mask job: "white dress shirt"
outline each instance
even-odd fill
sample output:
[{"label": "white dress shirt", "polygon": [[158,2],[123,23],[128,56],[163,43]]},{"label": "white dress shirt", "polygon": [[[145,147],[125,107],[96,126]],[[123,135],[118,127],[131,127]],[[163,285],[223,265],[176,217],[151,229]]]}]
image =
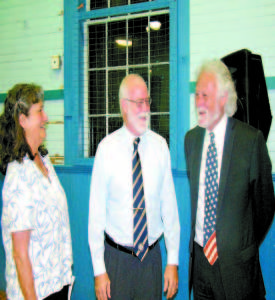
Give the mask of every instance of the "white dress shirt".
[{"label": "white dress shirt", "polygon": [[[206,133],[204,138],[204,142],[200,169],[199,188],[198,201],[196,219],[195,236],[195,240],[199,245],[203,246],[203,234],[204,218],[205,196],[205,167],[206,163],[207,151],[210,141],[210,131],[206,130]],[[214,133],[215,137],[215,142],[217,151],[218,167],[218,185],[219,183],[222,161],[224,142],[225,135],[228,117],[225,114],[220,121],[215,127],[212,132]]]},{"label": "white dress shirt", "polygon": [[[104,231],[110,235],[117,244],[133,247],[133,202],[132,179],[132,165],[133,143],[136,137],[131,134],[125,126],[124,126],[103,139],[98,147],[94,162],[91,184],[89,216],[89,241],[95,277],[106,272],[104,260]],[[149,246],[153,243],[164,233],[165,240],[167,251],[167,263],[177,265],[179,248],[180,232],[177,204],[171,170],[170,153],[165,139],[148,129],[140,138],[141,139],[138,147],[142,168],[143,177],[149,240]]]}]

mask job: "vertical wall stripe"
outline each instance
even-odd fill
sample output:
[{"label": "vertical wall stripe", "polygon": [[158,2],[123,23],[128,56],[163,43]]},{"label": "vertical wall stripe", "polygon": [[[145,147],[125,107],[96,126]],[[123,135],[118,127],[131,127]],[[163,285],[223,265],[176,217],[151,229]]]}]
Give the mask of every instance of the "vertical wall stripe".
[{"label": "vertical wall stripe", "polygon": [[189,91],[190,69],[190,38],[189,1],[177,1],[178,17],[178,31],[177,35],[178,41],[178,47],[177,90],[177,163],[177,168],[181,170],[185,169],[184,148],[184,137],[185,133],[189,130],[190,126],[190,119],[189,113],[185,113],[190,111],[189,105],[190,101]]}]

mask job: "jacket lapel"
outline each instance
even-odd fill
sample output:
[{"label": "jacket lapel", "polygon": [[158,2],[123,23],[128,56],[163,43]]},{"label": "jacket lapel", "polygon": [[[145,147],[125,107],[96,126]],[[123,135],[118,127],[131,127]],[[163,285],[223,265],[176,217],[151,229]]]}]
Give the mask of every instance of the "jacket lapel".
[{"label": "jacket lapel", "polygon": [[193,170],[192,175],[193,173],[193,193],[192,191],[193,199],[192,210],[193,222],[195,222],[197,206],[198,198],[199,184],[200,174],[200,170],[202,155],[203,146],[205,131],[205,129],[198,127],[197,137],[195,138],[195,142],[194,146],[192,163],[191,167]]},{"label": "jacket lapel", "polygon": [[233,146],[234,142],[235,131],[233,130],[235,126],[236,121],[232,118],[228,118],[228,121],[226,129],[224,144],[222,162],[220,178],[219,185],[218,207],[218,211],[220,210],[222,203],[224,195],[230,164],[232,153]]}]

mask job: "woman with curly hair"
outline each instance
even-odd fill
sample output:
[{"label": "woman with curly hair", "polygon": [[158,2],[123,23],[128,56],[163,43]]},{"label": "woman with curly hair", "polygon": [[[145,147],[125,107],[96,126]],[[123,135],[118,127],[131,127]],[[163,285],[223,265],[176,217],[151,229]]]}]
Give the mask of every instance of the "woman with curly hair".
[{"label": "woman with curly hair", "polygon": [[48,156],[48,152],[42,144],[46,136],[45,126],[48,120],[43,106],[44,94],[42,88],[34,84],[17,84],[8,92],[4,105],[4,111],[0,118],[0,170],[5,176],[2,194],[3,198],[2,227],[4,244],[6,255],[6,270],[7,292],[8,299],[61,299],[68,299],[68,288],[72,281],[72,250],[68,211],[66,196]]}]

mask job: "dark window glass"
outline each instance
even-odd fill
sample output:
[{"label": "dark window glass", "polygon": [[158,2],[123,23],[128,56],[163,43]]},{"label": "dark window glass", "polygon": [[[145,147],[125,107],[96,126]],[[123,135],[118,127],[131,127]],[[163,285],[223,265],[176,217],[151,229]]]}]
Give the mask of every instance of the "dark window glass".
[{"label": "dark window glass", "polygon": [[126,75],[126,71],[124,70],[116,70],[112,71],[109,71],[108,74],[108,110],[109,114],[120,114],[119,95],[119,87],[122,80]]},{"label": "dark window glass", "polygon": [[156,132],[158,133],[165,138],[168,145],[169,145],[169,115],[151,115],[151,129]]},{"label": "dark window glass", "polygon": [[106,135],[106,118],[104,117],[93,117],[89,119],[90,137],[90,143],[89,152],[89,156],[95,156],[96,150],[99,143]]},{"label": "dark window glass", "polygon": [[98,68],[105,67],[106,53],[106,25],[104,24],[100,24],[96,25],[90,25],[89,28],[89,67],[92,68]]},{"label": "dark window glass", "polygon": [[[108,8],[108,0],[90,0],[90,10],[93,10],[103,8]],[[128,4],[128,0],[110,0],[110,3],[109,7],[112,7],[126,5]],[[130,4],[140,3],[144,2],[155,1],[153,0],[129,0]]]},{"label": "dark window glass", "polygon": [[108,0],[90,0],[90,10],[93,10],[103,8],[107,8],[108,6]]},{"label": "dark window glass", "polygon": [[105,71],[93,71],[89,72],[89,113],[90,115],[101,114],[106,114],[106,76]]},{"label": "dark window glass", "polygon": [[169,112],[169,65],[155,65],[157,66],[152,66],[150,74],[151,76],[151,96],[152,100],[151,109],[152,112],[157,112],[161,113],[165,112]]},{"label": "dark window glass", "polygon": [[148,26],[148,17],[144,17],[142,18],[138,18],[130,20],[129,21],[129,40],[132,41],[132,45],[129,49],[129,65],[144,64],[148,63],[148,34],[146,30]]},{"label": "dark window glass", "polygon": [[153,16],[150,18],[150,49],[151,63],[155,63],[169,61],[169,16],[170,15],[166,14],[165,15],[161,15]]},{"label": "dark window glass", "polygon": [[127,46],[123,45],[123,42],[127,43],[126,28],[126,21],[118,21],[116,22],[112,22],[108,24],[108,66],[124,66],[126,63],[126,50]]},{"label": "dark window glass", "polygon": [[[150,2],[147,0],[148,1],[144,0],[131,0],[131,4],[139,3],[146,2]],[[152,1],[153,1],[154,0],[152,0]]]},{"label": "dark window glass", "polygon": [[126,5],[128,4],[128,0],[111,0],[110,3],[110,7],[112,7]]},{"label": "dark window glass", "polygon": [[108,132],[109,134],[122,127],[123,123],[123,121],[122,117],[111,117],[113,118],[109,118],[108,123],[109,127],[108,125]]}]

